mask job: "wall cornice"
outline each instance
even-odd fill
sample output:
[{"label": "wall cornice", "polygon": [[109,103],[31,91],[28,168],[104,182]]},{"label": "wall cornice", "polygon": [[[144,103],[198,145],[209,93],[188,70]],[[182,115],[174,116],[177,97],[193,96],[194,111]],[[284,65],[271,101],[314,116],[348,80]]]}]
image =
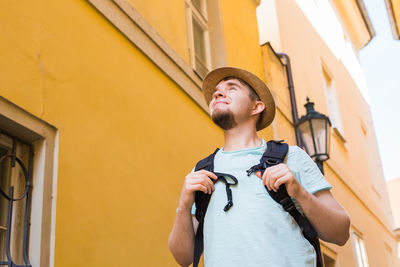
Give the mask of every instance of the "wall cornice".
[{"label": "wall cornice", "polygon": [[152,27],[128,1],[124,0],[86,0],[116,28],[134,45],[140,50],[163,72],[169,77],[208,114],[208,109],[201,91],[201,79],[194,73],[192,69],[170,46]]},{"label": "wall cornice", "polygon": [[[396,15],[394,11],[393,5],[393,1],[397,1],[395,0],[385,0],[387,11],[388,13],[394,39],[399,40],[400,40],[400,21],[397,21],[396,19]],[[400,5],[399,3],[398,5]]]}]

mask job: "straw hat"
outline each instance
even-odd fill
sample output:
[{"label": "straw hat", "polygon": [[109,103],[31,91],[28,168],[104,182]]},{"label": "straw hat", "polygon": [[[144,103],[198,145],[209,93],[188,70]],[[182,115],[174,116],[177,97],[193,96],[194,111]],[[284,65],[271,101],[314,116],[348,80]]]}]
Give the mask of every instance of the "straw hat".
[{"label": "straw hat", "polygon": [[237,77],[243,80],[249,84],[255,91],[259,97],[261,101],[265,103],[265,110],[261,113],[261,117],[256,126],[257,131],[261,130],[271,124],[275,116],[275,103],[270,91],[266,84],[259,78],[255,75],[245,70],[239,68],[229,67],[222,67],[213,70],[207,74],[203,81],[202,89],[207,105],[211,102],[213,93],[215,89],[219,82],[225,78],[230,76]]}]

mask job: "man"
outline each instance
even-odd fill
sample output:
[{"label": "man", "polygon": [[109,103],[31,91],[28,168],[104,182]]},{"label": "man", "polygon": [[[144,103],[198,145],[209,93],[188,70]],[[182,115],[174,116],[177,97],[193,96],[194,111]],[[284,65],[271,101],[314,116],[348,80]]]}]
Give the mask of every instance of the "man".
[{"label": "man", "polygon": [[214,172],[233,174],[238,180],[238,185],[231,186],[234,206],[226,212],[222,209],[226,203],[225,184],[218,182],[212,183],[218,179],[215,174],[205,170],[193,171],[185,177],[179,201],[176,218],[169,240],[169,247],[177,262],[182,266],[189,266],[193,260],[194,242],[198,224],[194,215],[194,196],[196,191],[212,194],[204,221],[204,263],[206,267],[217,266],[255,267],[260,266],[286,267],[291,266],[315,266],[316,262],[314,249],[302,235],[299,227],[290,215],[268,195],[264,185],[275,192],[281,186],[285,185],[289,195],[296,201],[305,215],[317,231],[320,239],[342,246],[348,241],[350,221],[348,214],[336,201],[330,193],[331,187],[312,160],[303,150],[296,146],[290,146],[285,162],[268,168],[262,177],[260,172],[247,176],[246,170],[258,163],[266,148],[266,142],[258,137],[257,132],[270,124],[275,116],[275,104],[268,87],[254,74],[238,68],[225,67],[213,70],[203,80],[203,91],[213,121],[224,130],[225,146],[216,153],[214,160]]}]

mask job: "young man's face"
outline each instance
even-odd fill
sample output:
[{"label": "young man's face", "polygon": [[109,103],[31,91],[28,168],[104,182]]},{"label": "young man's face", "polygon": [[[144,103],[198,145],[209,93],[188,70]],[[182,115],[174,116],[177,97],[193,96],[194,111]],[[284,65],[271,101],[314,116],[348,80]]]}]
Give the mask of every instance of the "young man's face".
[{"label": "young man's face", "polygon": [[234,128],[238,124],[248,120],[252,116],[252,112],[256,101],[252,100],[250,97],[250,88],[246,85],[241,83],[239,80],[233,78],[225,81],[223,80],[219,82],[213,94],[212,99],[209,105],[210,114],[213,121],[224,130],[228,130]]}]

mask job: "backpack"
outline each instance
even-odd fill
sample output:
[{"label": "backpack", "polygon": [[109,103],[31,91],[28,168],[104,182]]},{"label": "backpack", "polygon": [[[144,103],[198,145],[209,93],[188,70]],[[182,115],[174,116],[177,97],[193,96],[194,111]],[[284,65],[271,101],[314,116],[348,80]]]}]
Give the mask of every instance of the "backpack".
[{"label": "backpack", "polygon": [[[277,203],[281,204],[282,208],[292,216],[299,226],[303,235],[315,249],[317,261],[317,267],[322,267],[322,259],[318,235],[315,229],[304,215],[297,210],[294,203],[288,194],[285,186],[282,184],[277,192],[271,191],[265,186],[266,189],[269,194]],[[267,144],[267,149],[263,154],[260,160],[260,163],[247,170],[247,175],[249,176],[254,172],[261,171],[262,175],[266,168],[282,163],[288,151],[288,144],[282,142],[285,140],[270,140]],[[203,250],[203,238],[204,218],[211,196],[200,191],[195,191],[195,199],[196,211],[195,216],[199,223],[195,239],[193,267],[197,267]],[[218,181],[224,182],[226,186],[227,199],[228,201],[224,209],[225,212],[229,210],[233,205],[232,198],[231,185],[235,185],[239,182],[235,177],[229,174],[214,172],[214,158],[219,149],[217,148],[211,155],[201,160],[196,164],[195,171],[201,170],[203,169],[214,173],[218,177]],[[233,182],[229,182],[225,177],[229,177]]]}]

